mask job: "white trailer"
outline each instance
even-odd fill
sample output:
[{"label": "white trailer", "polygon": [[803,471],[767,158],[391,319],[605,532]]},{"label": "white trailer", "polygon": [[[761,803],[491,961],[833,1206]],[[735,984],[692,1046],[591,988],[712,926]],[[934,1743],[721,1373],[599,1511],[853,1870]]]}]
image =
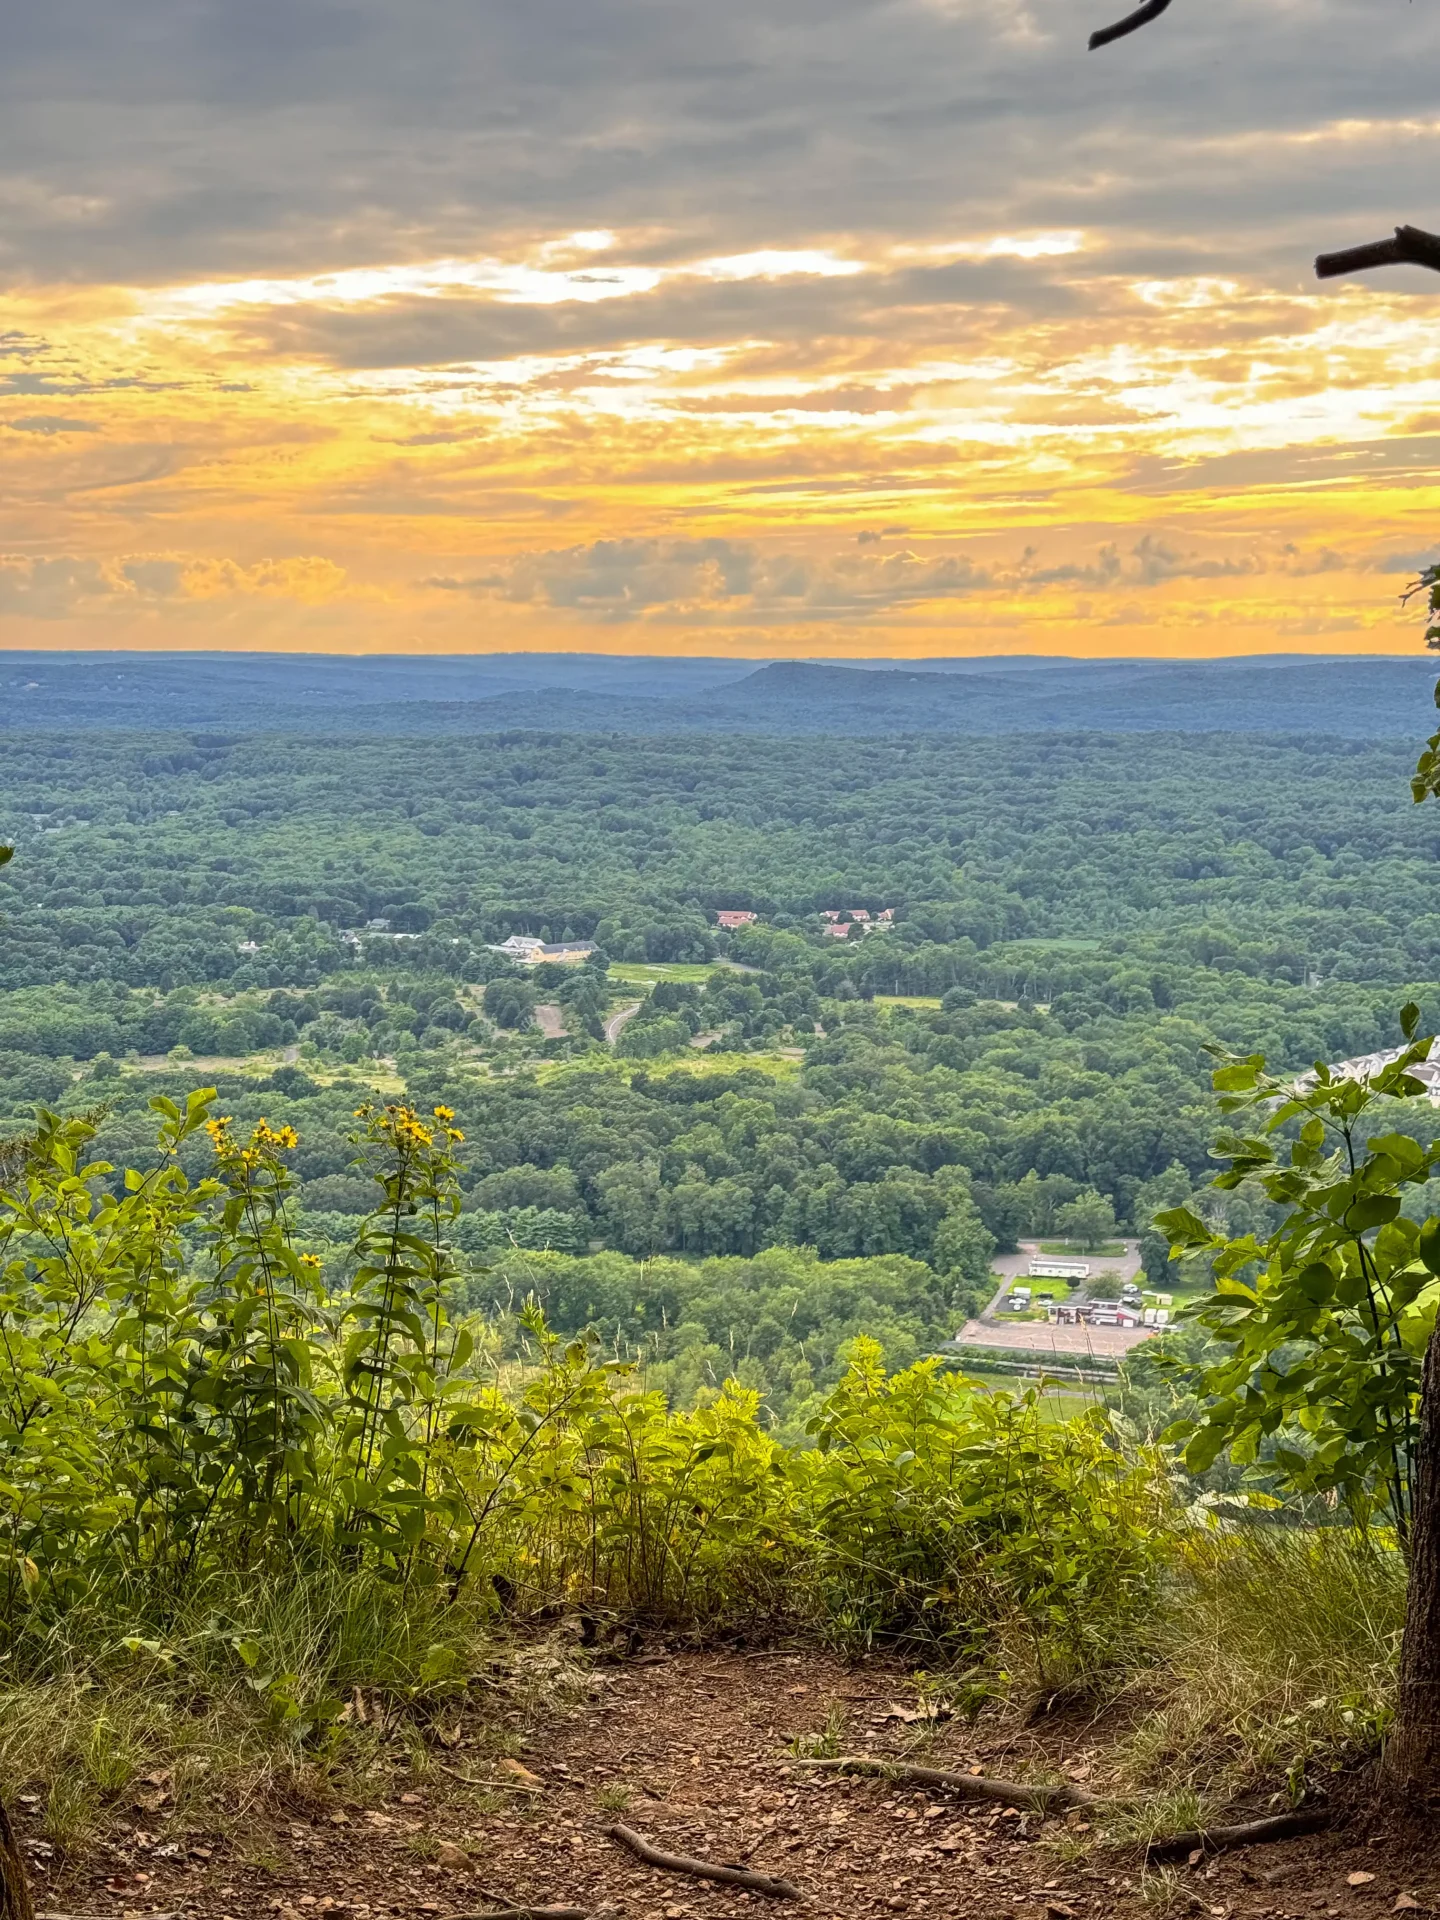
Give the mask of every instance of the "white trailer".
[{"label": "white trailer", "polygon": [[1083,1281],[1089,1277],[1090,1267],[1088,1262],[1052,1256],[1035,1256],[1029,1262],[1027,1271],[1029,1277]]}]

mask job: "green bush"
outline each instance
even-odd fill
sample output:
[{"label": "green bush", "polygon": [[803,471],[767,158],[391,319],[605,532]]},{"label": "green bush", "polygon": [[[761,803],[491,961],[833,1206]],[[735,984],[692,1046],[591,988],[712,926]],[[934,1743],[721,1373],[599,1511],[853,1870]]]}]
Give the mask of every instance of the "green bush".
[{"label": "green bush", "polygon": [[1154,1608],[1169,1543],[1167,1489],[1157,1453],[1127,1457],[1100,1409],[1062,1424],[1043,1420],[1036,1393],[984,1393],[930,1359],[888,1378],[872,1342],[856,1341],[851,1367],[811,1425],[817,1447],[795,1460],[811,1549],[810,1571],[832,1634],[843,1643],[897,1643],[917,1653],[983,1654],[1021,1641],[1039,1673],[1091,1670],[1120,1656]]}]

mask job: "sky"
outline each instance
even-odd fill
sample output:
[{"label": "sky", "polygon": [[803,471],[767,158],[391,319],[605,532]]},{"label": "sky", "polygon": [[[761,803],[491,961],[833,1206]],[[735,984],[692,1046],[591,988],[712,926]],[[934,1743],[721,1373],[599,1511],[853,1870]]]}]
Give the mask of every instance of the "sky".
[{"label": "sky", "polygon": [[1112,0],[188,0],[53,0],[11,14],[0,86],[0,644],[15,647],[219,647],[363,652],[537,650],[824,658],[1023,653],[1197,656],[1274,650],[1403,653],[1420,643],[1400,591],[1440,549],[1440,277],[1411,267],[1317,284],[1314,253],[1385,236],[1400,220],[1440,228],[1440,14],[1410,0],[1176,0],[1163,19],[1100,53],[1084,47]]}]

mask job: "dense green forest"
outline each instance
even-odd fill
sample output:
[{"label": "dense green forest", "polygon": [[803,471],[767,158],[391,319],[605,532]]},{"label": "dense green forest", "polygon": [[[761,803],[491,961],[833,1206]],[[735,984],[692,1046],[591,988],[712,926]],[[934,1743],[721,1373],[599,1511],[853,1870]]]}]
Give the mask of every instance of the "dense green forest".
[{"label": "dense green forest", "polygon": [[[991,1290],[990,1259],[1092,1189],[1138,1234],[1157,1280],[1167,1258],[1149,1216],[1191,1199],[1207,1179],[1214,1112],[1204,1045],[1215,1040],[1295,1068],[1393,1043],[1407,992],[1439,1016],[1440,913],[1430,911],[1436,818],[1408,805],[1403,747],[1228,738],[1079,736],[944,744],[727,740],[679,745],[511,736],[442,744],[94,736],[23,741],[0,768],[0,823],[18,849],[0,881],[0,1110],[18,1132],[37,1102],[98,1116],[97,1152],[120,1168],[144,1156],[155,1097],[213,1084],[236,1121],[294,1124],[296,1200],[306,1244],[343,1254],[370,1201],[355,1159],[353,1108],[370,1091],[448,1105],[463,1117],[458,1240],[524,1292],[514,1255],[568,1256],[577,1278],[539,1287],[566,1330],[597,1324],[685,1400],[734,1353],[777,1417],[840,1375],[849,1339],[868,1331],[905,1362],[945,1341]],[[523,968],[494,948],[515,932],[599,943],[584,966]],[[890,926],[836,940],[819,915],[823,907],[894,911]],[[1240,1222],[1253,1197],[1208,1197],[1211,1218]],[[719,907],[752,909],[756,924],[722,933]],[[192,1178],[204,1172],[204,1140],[180,1149]],[[666,1256],[672,1297],[643,1266]]]},{"label": "dense green forest", "polygon": [[[625,740],[514,734],[447,742],[91,736],[27,736],[8,746],[0,772],[0,829],[19,849],[1,896],[0,984],[313,985],[351,957],[336,934],[379,917],[421,944],[394,959],[464,975],[474,946],[514,931],[595,936],[616,959],[695,960],[714,953],[713,908],[750,907],[779,928],[808,928],[818,908],[854,906],[901,909],[894,949],[832,955],[821,977],[931,994],[963,982],[964,962],[1004,941],[1141,940],[1146,961],[1211,966],[1296,985],[1308,976],[1389,982],[1435,969],[1440,925],[1428,884],[1440,827],[1405,802],[1408,745],[1195,735],[1012,737],[989,741]],[[1046,998],[1060,989],[1076,957],[1036,953],[1029,982]]]}]

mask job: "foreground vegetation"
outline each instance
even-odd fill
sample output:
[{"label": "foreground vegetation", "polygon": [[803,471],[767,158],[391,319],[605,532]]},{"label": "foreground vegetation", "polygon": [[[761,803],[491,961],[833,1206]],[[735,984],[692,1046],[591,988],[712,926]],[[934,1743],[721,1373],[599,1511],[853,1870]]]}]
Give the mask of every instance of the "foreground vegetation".
[{"label": "foreground vegetation", "polygon": [[[1171,1818],[1284,1769],[1293,1786],[1381,1736],[1389,1721],[1405,1577],[1392,1533],[1374,1523],[1387,1476],[1350,1449],[1351,1526],[1316,1525],[1302,1504],[1257,1532],[1245,1500],[1188,1479],[1124,1417],[1097,1405],[1057,1420],[1033,1391],[974,1386],[932,1358],[889,1372],[877,1341],[856,1331],[838,1342],[834,1381],[792,1401],[785,1433],[743,1380],[745,1356],[713,1383],[604,1351],[596,1289],[633,1283],[625,1260],[525,1257],[555,1318],[590,1331],[567,1340],[533,1296],[473,1307],[500,1277],[460,1246],[463,1132],[451,1110],[361,1105],[353,1147],[375,1197],[348,1258],[332,1267],[295,1232],[295,1134],[262,1119],[241,1127],[202,1092],[181,1107],[159,1096],[157,1148],[120,1177],[94,1154],[97,1120],[51,1116],[8,1150],[0,1206],[5,1292],[0,1301],[0,1634],[0,1771],[46,1786],[51,1832],[75,1844],[108,1794],[160,1768],[198,1808],[276,1776],[344,1779],[361,1792],[367,1767],[392,1771],[484,1674],[496,1649],[559,1609],[596,1624],[695,1638],[799,1634],[850,1650],[898,1650],[972,1710],[1074,1681],[1101,1695],[1140,1685],[1149,1705],[1114,1763],[1163,1793],[1146,1817]],[[894,1257],[828,1270],[812,1256],[778,1253],[753,1263],[806,1314],[841,1311],[848,1279],[863,1322],[880,1283],[930,1271]],[[728,1262],[683,1299],[684,1263],[658,1263],[647,1298],[703,1319],[706,1287],[745,1287],[745,1262]],[[1229,1623],[1278,1579],[1302,1599],[1236,1658]],[[1262,1462],[1270,1488],[1303,1479],[1277,1455]],[[400,1746],[377,1750],[376,1713]],[[184,1159],[197,1142],[206,1164],[193,1178]],[[377,1706],[357,1725],[356,1688]],[[645,1318],[643,1285],[625,1310]]]},{"label": "foreground vegetation", "polygon": [[[510,1648],[562,1617],[585,1639],[803,1636],[854,1651],[895,1650],[969,1712],[1075,1681],[1097,1699],[1128,1694],[1116,1783],[1164,1789],[1143,1817],[1168,1822],[1263,1780],[1292,1790],[1386,1738],[1405,1597],[1424,1347],[1434,1321],[1436,1170],[1428,1112],[1403,1061],[1353,1097],[1324,1078],[1295,1104],[1295,1070],[1400,1041],[1399,987],[1414,981],[1405,1032],[1439,1016],[1425,894],[1431,830],[1381,806],[1387,750],[1354,748],[1351,786],[1304,815],[1305,756],[1275,743],[1236,749],[1088,741],[1050,784],[1024,785],[1012,745],[942,762],[920,745],[861,773],[802,747],[788,769],[719,752],[524,741],[462,747],[445,796],[408,748],[358,804],[346,747],[297,758],[267,742],[103,743],[83,768],[30,741],[0,775],[25,829],[0,935],[0,1074],[9,1121],[0,1177],[0,1776],[45,1792],[55,1838],[75,1840],[109,1794],[157,1770],[215,1807],[273,1777],[352,1783],[424,1751]],[[1020,1235],[1092,1246],[1137,1233],[1151,1281],[1199,1307],[1190,1324],[1077,1398],[965,1380],[941,1354]],[[1207,1041],[1217,1037],[1247,1057],[1222,1067],[1223,1099],[1258,1111],[1214,1185]],[[587,966],[522,970],[492,948],[514,930],[600,939]],[[897,909],[890,932],[833,940],[817,912],[843,901]],[[721,935],[711,909],[755,902],[765,924]]]}]

